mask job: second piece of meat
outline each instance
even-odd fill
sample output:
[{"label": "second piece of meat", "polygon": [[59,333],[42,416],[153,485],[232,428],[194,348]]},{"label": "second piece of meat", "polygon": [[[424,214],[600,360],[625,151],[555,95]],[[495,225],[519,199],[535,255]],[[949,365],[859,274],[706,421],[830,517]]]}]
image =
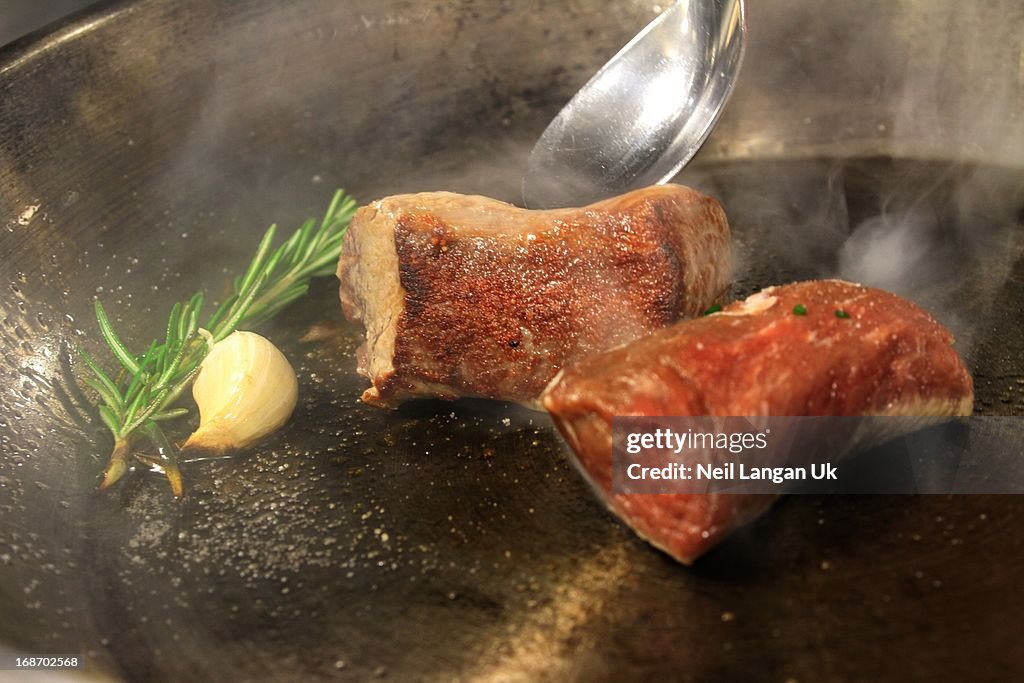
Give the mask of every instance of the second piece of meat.
[{"label": "second piece of meat", "polygon": [[579,209],[531,211],[489,198],[441,192],[399,195],[377,201],[358,210],[346,235],[338,268],[341,304],[347,317],[363,324],[367,340],[358,353],[358,370],[373,383],[361,398],[370,403],[390,407],[407,398],[476,396],[524,402],[533,402],[560,368],[595,353],[635,340],[685,317],[701,313],[727,292],[730,278],[730,236],[724,212],[716,200],[677,184],[642,189]]},{"label": "second piece of meat", "polygon": [[955,350],[951,333],[917,305],[888,292],[838,280],[824,280],[768,288],[713,315],[678,324],[633,343],[584,360],[560,374],[544,393],[543,402],[576,455],[577,462],[612,510],[644,538],[687,565],[740,525],[766,510],[775,498],[771,495],[715,493],[625,494],[613,491],[612,419],[616,416],[909,416],[932,417],[970,415],[974,401],[971,376]]}]

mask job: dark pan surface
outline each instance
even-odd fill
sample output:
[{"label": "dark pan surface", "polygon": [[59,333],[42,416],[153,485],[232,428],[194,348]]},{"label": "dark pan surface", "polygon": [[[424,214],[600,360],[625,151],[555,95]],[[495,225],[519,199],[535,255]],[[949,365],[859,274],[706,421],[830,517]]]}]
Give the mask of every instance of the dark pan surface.
[{"label": "dark pan surface", "polygon": [[[688,569],[652,549],[606,514],[568,462],[546,417],[504,404],[421,402],[389,414],[357,403],[365,382],[353,372],[358,333],[342,320],[330,279],[263,330],[293,360],[300,378],[300,406],[284,431],[233,459],[187,464],[188,498],[175,503],[159,474],[138,471],[105,496],[93,491],[109,441],[75,379],[81,371],[71,344],[101,352],[90,310],[93,295],[120,314],[115,322],[139,345],[158,330],[172,302],[199,287],[220,293],[270,221],[289,226],[320,210],[335,186],[345,185],[364,200],[392,192],[445,188],[515,198],[524,151],[564,89],[604,56],[591,46],[568,46],[566,64],[515,86],[496,71],[488,92],[443,90],[441,73],[422,71],[368,113],[305,81],[281,98],[236,77],[247,58],[287,76],[302,58],[321,68],[382,38],[353,32],[343,47],[286,11],[275,25],[294,56],[277,57],[252,29],[268,9],[256,2],[231,15],[208,5],[144,4],[114,7],[91,33],[24,68],[0,70],[0,114],[3,211],[0,426],[0,641],[26,652],[82,652],[101,670],[129,680],[624,680],[1011,680],[1024,676],[1022,499],[996,496],[790,497]],[[679,179],[720,197],[730,215],[740,256],[736,294],[800,278],[859,274],[930,307],[954,331],[976,379],[980,414],[1024,413],[1022,172],[1000,167],[878,158],[700,161]],[[616,46],[646,14],[629,5],[598,19],[581,4],[567,3],[549,20],[584,22],[603,43]],[[185,53],[174,68],[157,69],[174,42],[200,41],[211,22],[243,47],[212,59]],[[444,17],[446,27],[488,11],[506,29],[523,19],[470,3]],[[486,65],[455,32],[439,60]],[[370,102],[373,78],[390,72],[366,62],[371,74],[350,74],[359,96]],[[403,125],[411,90],[424,105],[417,126]],[[372,119],[389,111],[395,131],[427,130],[388,137]],[[385,36],[398,61],[419,45]],[[892,268],[875,268],[880,252],[905,254]],[[355,3],[368,21],[386,21],[388,13]],[[125,34],[153,41],[138,55]],[[18,83],[34,70],[48,74],[29,88]],[[120,64],[122,71],[92,71],[96,64]],[[329,20],[338,11],[313,3]],[[207,87],[209,99],[185,96]]]}]

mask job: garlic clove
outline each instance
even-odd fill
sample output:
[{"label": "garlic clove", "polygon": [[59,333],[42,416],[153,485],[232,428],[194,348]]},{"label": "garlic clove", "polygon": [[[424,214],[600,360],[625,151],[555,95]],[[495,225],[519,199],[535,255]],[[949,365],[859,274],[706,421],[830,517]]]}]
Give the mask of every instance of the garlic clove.
[{"label": "garlic clove", "polygon": [[297,404],[298,384],[294,370],[280,350],[265,338],[255,333],[237,331],[215,344],[204,361],[193,385],[193,395],[200,412],[200,424],[182,448],[197,448],[221,453],[244,447],[277,430],[287,422]]}]

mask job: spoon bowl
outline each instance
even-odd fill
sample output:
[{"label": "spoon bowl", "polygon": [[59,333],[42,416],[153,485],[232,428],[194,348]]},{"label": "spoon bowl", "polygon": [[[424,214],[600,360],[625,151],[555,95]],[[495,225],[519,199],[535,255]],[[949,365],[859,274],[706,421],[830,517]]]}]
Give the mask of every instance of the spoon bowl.
[{"label": "spoon bowl", "polygon": [[528,208],[553,208],[584,205],[632,189],[668,181],[694,156],[713,128],[733,88],[745,50],[744,0],[679,0],[649,24],[592,77],[551,122],[531,152],[523,182],[523,201]]}]

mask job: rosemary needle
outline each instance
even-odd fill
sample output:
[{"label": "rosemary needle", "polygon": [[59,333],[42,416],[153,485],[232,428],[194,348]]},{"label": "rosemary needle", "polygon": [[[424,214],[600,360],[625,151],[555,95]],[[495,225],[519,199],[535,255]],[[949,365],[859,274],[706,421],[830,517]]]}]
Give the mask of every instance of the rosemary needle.
[{"label": "rosemary needle", "polygon": [[[216,310],[201,329],[200,320],[204,299],[202,291],[172,306],[163,340],[153,340],[142,355],[133,354],[118,335],[100,301],[94,304],[100,334],[121,368],[112,377],[83,349],[78,350],[92,375],[83,381],[98,394],[98,415],[113,436],[114,446],[100,486],[101,490],[113,484],[124,474],[132,457],[148,464],[160,464],[177,497],[183,493],[175,455],[159,423],[187,415],[188,409],[172,405],[194,379],[211,346],[207,333],[213,342],[222,340],[240,326],[254,326],[267,320],[308,291],[310,278],[331,274],[339,256],[342,240],[357,205],[354,199],[338,189],[319,224],[312,217],[278,247],[272,248],[277,229],[273,224],[264,235],[245,273],[233,280],[233,292]],[[134,452],[139,439],[146,438],[160,455],[157,459]]]}]

